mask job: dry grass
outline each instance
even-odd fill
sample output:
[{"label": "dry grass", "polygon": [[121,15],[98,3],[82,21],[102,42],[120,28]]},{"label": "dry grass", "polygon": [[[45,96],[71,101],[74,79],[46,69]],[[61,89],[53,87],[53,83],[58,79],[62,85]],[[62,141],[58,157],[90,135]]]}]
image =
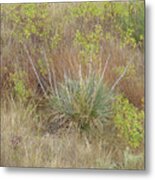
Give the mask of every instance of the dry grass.
[{"label": "dry grass", "polygon": [[[48,44],[44,38],[44,42],[37,41],[33,41],[33,36],[29,41],[25,38],[23,43],[28,46],[29,53],[37,70],[41,80],[43,81],[45,88],[49,89],[49,84],[48,75],[42,76],[39,71],[38,64],[39,59],[45,60],[44,56],[42,53],[43,49],[45,52],[51,73],[55,72],[55,79],[56,83],[62,82],[64,79],[64,72],[67,71],[72,77],[77,78],[78,73],[81,62],[79,55],[80,48],[74,46],[74,42],[76,30],[78,29],[87,33],[93,28],[89,28],[90,23],[82,24],[79,19],[73,20],[71,18],[65,21],[62,20],[64,16],[69,18],[69,8],[78,6],[78,4],[66,3],[62,4],[52,3],[46,9],[51,12],[51,16],[47,18],[55,32],[61,30],[58,28],[61,24],[62,36],[61,43],[55,48],[51,50]],[[110,86],[114,83],[118,75],[112,70],[118,67],[123,65],[125,66],[130,59],[134,56],[135,75],[127,79],[126,78],[118,84],[118,90],[123,93],[133,104],[139,108],[143,107],[141,102],[144,95],[144,55],[142,51],[138,47],[134,49],[127,46],[120,48],[120,44],[119,39],[115,38],[110,40],[106,40],[105,36],[106,34],[103,35],[104,40],[100,44],[100,51],[99,51],[95,61],[93,63],[93,70],[98,73],[99,69],[104,67],[106,59],[110,56],[110,59],[108,67],[106,71],[105,80]],[[1,87],[3,95],[12,93],[13,85],[11,74],[17,71],[25,71],[27,75],[27,88],[29,88],[35,93],[39,91],[37,78],[36,77],[27,55],[18,39],[13,36],[14,33],[21,28],[20,24],[12,23],[12,25],[10,20],[4,16],[2,19],[2,45],[1,68],[2,74],[1,78],[2,82]],[[88,70],[88,63],[82,64],[82,68],[83,74],[87,74]],[[95,27],[96,22],[93,18],[90,26]],[[54,78],[52,73],[52,84]],[[5,4],[2,10],[5,10]],[[106,23],[103,28],[107,26]],[[57,11],[53,10],[57,8]]]},{"label": "dry grass", "polygon": [[52,135],[45,133],[40,133],[40,125],[37,119],[37,115],[34,113],[35,111],[34,107],[28,105],[26,110],[22,103],[15,103],[12,99],[8,102],[3,102],[2,113],[1,125],[2,130],[1,135],[1,158],[2,166],[10,166],[33,167],[42,167],[65,168],[93,168],[116,169],[143,169],[143,154],[134,155],[118,146],[117,147],[112,144],[105,137],[104,140],[98,139],[91,139],[91,143],[84,135],[80,135],[75,131],[65,134],[64,135],[62,130],[60,134]]},{"label": "dry grass", "polygon": [[[114,94],[121,93],[133,104],[141,110],[144,105],[144,55],[142,50],[138,45],[134,48],[125,45],[122,49],[119,35],[113,38],[113,22],[115,22],[115,18],[109,21],[109,17],[105,14],[106,19],[98,21],[96,15],[90,18],[81,16],[77,18],[71,16],[71,9],[82,5],[82,3],[49,3],[47,4],[36,4],[36,7],[41,7],[37,10],[44,12],[35,14],[35,18],[30,16],[32,21],[36,26],[36,33],[31,32],[31,23],[27,19],[27,15],[22,12],[25,5],[2,5],[2,12],[1,35],[2,39],[1,44],[2,48],[1,59],[1,79],[0,88],[2,96],[1,101],[1,161],[3,166],[41,167],[66,168],[93,168],[116,169],[144,169],[144,155],[143,147],[137,152],[133,149],[126,149],[126,143],[116,135],[114,126],[105,128],[102,137],[98,138],[93,136],[89,137],[82,133],[75,127],[67,131],[67,129],[60,129],[56,134],[50,134],[46,126],[50,114],[53,107],[49,106],[49,99],[53,96],[60,84],[64,84],[65,80],[65,75],[71,79],[77,81],[86,79],[93,74],[100,76],[105,71],[102,83],[110,89],[115,83],[121,74],[117,71],[121,67],[125,68],[132,58],[134,58],[126,73],[116,86]],[[90,31],[94,32],[96,25],[101,25],[104,33],[98,37],[100,41],[97,45],[99,49],[93,61],[89,52],[86,62],[81,57],[81,49],[86,50],[75,44],[76,34],[78,29],[86,38]],[[52,49],[51,46],[57,33],[61,38],[60,42]],[[23,27],[30,32],[30,37],[26,39]],[[83,110],[78,97],[76,100],[78,108]],[[10,16],[9,6],[16,8],[12,12],[14,16]],[[37,36],[43,31],[47,33],[47,37],[43,37]],[[110,39],[106,38],[106,32],[110,32]],[[29,97],[24,94],[26,90],[30,91]],[[24,76],[19,77],[22,71]],[[42,64],[39,67],[39,60]],[[99,8],[101,4],[96,4]],[[86,41],[88,46],[91,44]],[[45,16],[48,11],[48,17]],[[111,7],[110,3],[107,7]],[[32,13],[30,7],[30,14]],[[85,102],[85,99],[81,98]]]}]

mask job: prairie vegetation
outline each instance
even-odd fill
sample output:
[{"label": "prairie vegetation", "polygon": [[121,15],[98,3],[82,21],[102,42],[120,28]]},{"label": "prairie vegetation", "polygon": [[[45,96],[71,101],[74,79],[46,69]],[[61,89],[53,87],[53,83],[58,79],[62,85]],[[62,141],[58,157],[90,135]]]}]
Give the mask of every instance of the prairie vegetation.
[{"label": "prairie vegetation", "polygon": [[72,3],[13,4],[1,4],[1,81],[0,85],[1,93],[1,162],[2,166],[42,167],[81,168],[126,169],[144,169],[144,2],[140,1],[135,1],[131,2],[94,2]]}]

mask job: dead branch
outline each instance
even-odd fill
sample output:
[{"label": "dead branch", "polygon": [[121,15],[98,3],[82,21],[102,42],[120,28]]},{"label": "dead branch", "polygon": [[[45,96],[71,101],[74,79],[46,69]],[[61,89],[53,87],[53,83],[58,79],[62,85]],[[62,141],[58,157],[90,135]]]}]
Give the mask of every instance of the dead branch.
[{"label": "dead branch", "polygon": [[125,68],[123,72],[118,78],[113,85],[111,89],[111,91],[113,91],[117,85],[125,75],[130,65],[134,59],[135,58],[131,59]]},{"label": "dead branch", "polygon": [[34,64],[29,52],[25,44],[22,44],[26,53],[28,57],[28,59],[32,67],[37,79],[40,86],[45,96],[47,96],[47,94],[43,85],[41,81],[37,71]]},{"label": "dead branch", "polygon": [[109,60],[111,56],[110,54],[106,60],[105,64],[102,75],[102,81],[104,79],[104,75],[106,70],[108,66]]},{"label": "dead branch", "polygon": [[45,49],[43,49],[43,53],[46,65],[48,73],[48,76],[49,82],[52,92],[54,92],[52,82],[52,78],[51,74],[50,67],[47,57]]}]

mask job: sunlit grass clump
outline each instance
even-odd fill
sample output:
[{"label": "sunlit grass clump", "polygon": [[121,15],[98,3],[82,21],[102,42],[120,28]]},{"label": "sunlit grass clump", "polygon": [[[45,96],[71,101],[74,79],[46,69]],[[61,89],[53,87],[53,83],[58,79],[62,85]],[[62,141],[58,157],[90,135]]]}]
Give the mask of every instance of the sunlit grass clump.
[{"label": "sunlit grass clump", "polygon": [[106,124],[110,121],[110,117],[112,112],[111,109],[112,98],[112,94],[108,89],[103,83],[103,78],[94,75],[90,75],[90,76],[86,78],[82,78],[78,80],[74,80],[70,78],[66,77],[65,76],[65,81],[58,86],[57,90],[51,99],[51,104],[54,111],[61,113],[59,114],[64,114],[70,121],[75,122],[80,129],[83,130],[89,129],[92,127],[100,127]]}]

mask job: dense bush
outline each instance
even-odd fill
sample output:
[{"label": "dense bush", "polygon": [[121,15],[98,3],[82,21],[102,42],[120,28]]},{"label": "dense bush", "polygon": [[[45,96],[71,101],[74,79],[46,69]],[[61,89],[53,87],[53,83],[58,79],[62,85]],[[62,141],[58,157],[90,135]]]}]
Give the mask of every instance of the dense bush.
[{"label": "dense bush", "polygon": [[96,56],[99,52],[100,48],[100,44],[103,39],[103,31],[101,26],[100,25],[96,25],[95,28],[95,30],[86,34],[82,34],[79,30],[76,31],[75,38],[74,43],[75,41],[75,45],[79,46],[80,50],[80,58],[83,59],[84,59],[85,63],[89,61],[87,60],[93,59],[91,60],[96,60]]},{"label": "dense bush", "polygon": [[81,4],[78,6],[71,8],[71,15],[79,21],[81,22],[81,24],[83,31],[88,27],[91,29],[93,28],[93,24],[90,23],[95,20],[97,25],[98,24],[102,25],[102,28],[105,35],[105,38],[109,39],[115,39],[116,37],[120,39],[122,45],[120,46],[129,45],[135,47],[138,45],[143,48],[144,32],[144,4],[135,1],[135,2],[126,3],[110,2],[104,2],[99,5],[95,3],[91,3],[89,2]]},{"label": "dense bush", "polygon": [[[17,31],[13,32],[13,36],[20,41],[24,41],[26,39],[31,39],[29,38],[40,40],[43,38],[47,37],[48,34],[49,36],[49,28],[48,26],[44,26],[46,22],[47,24],[51,22],[49,22],[48,9],[48,5],[46,4],[41,5],[39,4],[26,4],[24,5],[20,4],[18,5],[7,5],[3,12],[5,17],[5,12],[7,15],[7,17],[10,22],[10,25],[14,28],[16,28],[16,30]],[[16,27],[13,26],[17,25],[16,26]]]},{"label": "dense bush", "polygon": [[144,139],[144,126],[143,122],[144,118],[144,111],[142,110],[140,111],[129,102],[129,100],[121,95],[119,97],[118,95],[115,102],[113,105],[114,118],[114,122],[116,126],[118,129],[118,136],[122,136],[122,138],[126,140],[126,141],[131,147],[135,148],[139,146],[140,146]]}]

